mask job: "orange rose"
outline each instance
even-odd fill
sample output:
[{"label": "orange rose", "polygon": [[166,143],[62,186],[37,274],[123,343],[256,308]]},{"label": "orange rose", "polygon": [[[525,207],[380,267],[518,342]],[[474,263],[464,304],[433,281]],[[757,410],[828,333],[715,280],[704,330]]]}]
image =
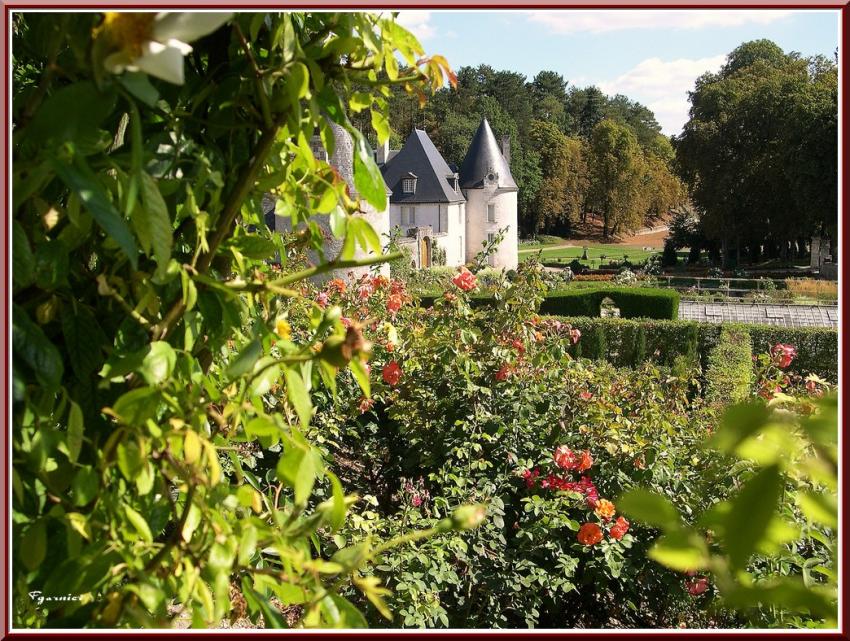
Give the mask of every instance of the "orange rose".
[{"label": "orange rose", "polygon": [[613,517],[615,513],[615,505],[610,501],[606,499],[599,499],[594,512],[601,518],[607,521]]},{"label": "orange rose", "polygon": [[587,546],[591,546],[600,542],[603,536],[601,528],[596,523],[585,523],[580,527],[577,537],[579,542]]}]

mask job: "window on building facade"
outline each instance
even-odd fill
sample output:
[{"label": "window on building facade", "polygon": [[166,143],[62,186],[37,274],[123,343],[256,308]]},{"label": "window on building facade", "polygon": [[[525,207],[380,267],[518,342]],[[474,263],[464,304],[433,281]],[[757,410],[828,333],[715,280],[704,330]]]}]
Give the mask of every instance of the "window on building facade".
[{"label": "window on building facade", "polygon": [[405,206],[401,206],[401,225],[415,225],[415,207]]},{"label": "window on building facade", "polygon": [[488,204],[487,209],[487,222],[495,222],[495,205],[493,204]]},{"label": "window on building facade", "polygon": [[414,178],[405,178],[402,182],[402,191],[405,193],[415,193],[415,182],[416,182]]}]

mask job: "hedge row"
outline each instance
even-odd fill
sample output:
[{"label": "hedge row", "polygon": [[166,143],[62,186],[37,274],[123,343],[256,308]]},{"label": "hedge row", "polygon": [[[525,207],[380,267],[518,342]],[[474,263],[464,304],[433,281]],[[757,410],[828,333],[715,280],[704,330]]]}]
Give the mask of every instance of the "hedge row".
[{"label": "hedge row", "polygon": [[579,356],[606,360],[617,366],[633,366],[647,359],[666,365],[673,365],[677,356],[688,355],[699,358],[703,369],[707,369],[709,353],[718,344],[722,329],[741,329],[749,334],[754,354],[763,353],[779,342],[796,345],[798,355],[789,369],[801,374],[813,373],[836,383],[838,374],[838,333],[834,329],[814,327],[791,328],[762,325],[734,324],[711,324],[692,321],[618,319],[613,318],[567,317],[562,319],[582,331],[582,338],[577,347]]},{"label": "hedge row", "polygon": [[[540,308],[540,314],[599,317],[602,301],[609,297],[619,309],[621,318],[678,319],[679,295],[674,290],[653,288],[609,287],[590,287],[577,289],[555,290],[548,292]],[[471,296],[470,303],[476,307],[494,303],[494,298],[486,295]],[[435,296],[420,296],[420,307],[430,307],[435,300]]]},{"label": "hedge row", "polygon": [[748,398],[754,377],[752,344],[750,335],[745,329],[737,327],[724,327],[720,333],[718,342],[708,355],[708,366],[705,372],[705,398],[710,403],[723,406],[733,403],[742,402]]}]

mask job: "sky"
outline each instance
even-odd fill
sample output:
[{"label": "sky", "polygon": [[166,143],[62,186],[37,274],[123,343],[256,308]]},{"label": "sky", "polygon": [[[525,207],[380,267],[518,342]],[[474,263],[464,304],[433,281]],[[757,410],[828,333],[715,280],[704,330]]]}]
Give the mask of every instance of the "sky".
[{"label": "sky", "polygon": [[692,89],[695,79],[706,71],[717,71],[734,48],[747,40],[768,38],[787,51],[796,51],[805,56],[820,54],[832,57],[840,39],[838,10],[642,10],[454,11],[407,10],[400,13],[399,20],[418,36],[427,54],[443,54],[454,68],[487,64],[497,70],[509,70],[523,73],[529,81],[541,70],[558,71],[571,86],[595,85],[611,96],[619,92],[651,108],[666,135],[678,134],[687,119],[688,107],[687,92]]}]

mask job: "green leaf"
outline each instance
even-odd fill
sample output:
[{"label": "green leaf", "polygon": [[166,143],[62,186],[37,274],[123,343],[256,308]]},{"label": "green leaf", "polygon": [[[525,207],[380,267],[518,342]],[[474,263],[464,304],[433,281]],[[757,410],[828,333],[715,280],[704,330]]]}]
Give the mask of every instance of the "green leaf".
[{"label": "green leaf", "polygon": [[382,175],[374,160],[371,149],[363,136],[359,133],[356,137],[354,160],[354,181],[356,190],[371,205],[378,211],[384,211],[386,207],[386,186]]},{"label": "green leaf", "polygon": [[228,241],[224,246],[228,248],[234,248],[241,254],[247,258],[258,260],[263,260],[274,256],[277,251],[277,247],[273,241],[258,235],[245,235]]},{"label": "green leaf", "polygon": [[237,378],[252,370],[256,362],[262,356],[262,344],[256,339],[248,343],[240,352],[234,360],[230,362],[225,371],[225,376],[230,380]]},{"label": "green leaf", "polygon": [[173,348],[167,343],[163,341],[155,341],[150,344],[149,350],[144,357],[141,366],[138,371],[149,385],[156,385],[168,380],[172,373],[176,363],[176,354]]},{"label": "green leaf", "polygon": [[676,509],[669,500],[661,496],[642,489],[634,489],[621,496],[616,503],[619,509],[628,515],[649,525],[654,525],[664,529],[677,529],[681,524],[681,519]]},{"label": "green leaf", "polygon": [[706,445],[725,453],[733,453],[740,444],[766,425],[770,418],[770,410],[762,403],[756,402],[738,404],[731,407],[724,414],[721,425],[715,434]]},{"label": "green leaf", "polygon": [[[154,107],[159,97],[159,93],[149,80],[147,74],[140,72],[125,72],[118,78],[120,83],[134,96],[150,107]],[[257,14],[262,18],[263,14]]]},{"label": "green leaf", "polygon": [[62,360],[59,352],[56,348],[48,339],[40,327],[31,321],[26,312],[16,304],[13,304],[13,329],[12,334],[13,358],[24,362],[32,371],[40,385],[48,392],[55,392],[60,385],[64,371]]},{"label": "green leaf", "polygon": [[338,594],[332,593],[327,596],[333,603],[336,608],[338,616],[337,624],[339,628],[361,629],[369,627],[362,613],[351,603],[346,599]]},{"label": "green leaf", "polygon": [[373,108],[371,111],[371,124],[377,135],[378,144],[381,145],[390,138],[390,125],[389,120],[384,112],[379,109]]},{"label": "green leaf", "polygon": [[280,458],[276,467],[276,471],[278,478],[289,486],[293,488],[296,505],[304,505],[310,496],[317,477],[323,470],[321,455],[302,438],[286,438],[285,454]]},{"label": "green leaf", "polygon": [[82,203],[108,235],[118,244],[127,256],[134,270],[138,267],[138,250],[130,228],[127,223],[110,201],[104,189],[95,176],[85,164],[81,157],[77,156],[75,166],[70,165],[54,157],[51,161],[51,166],[64,183],[77,195]]},{"label": "green leaf", "polygon": [[353,358],[349,363],[349,367],[357,383],[366,397],[370,397],[370,377],[366,368],[366,364],[358,358]]},{"label": "green leaf", "polygon": [[308,427],[312,413],[312,403],[301,373],[300,368],[290,367],[284,367],[284,374],[287,386],[287,397],[294,408],[299,418],[302,427]]},{"label": "green leaf", "polygon": [[116,456],[119,469],[124,477],[129,481],[134,481],[140,472],[146,461],[137,442],[133,440],[119,442],[116,448]]},{"label": "green leaf", "polygon": [[83,506],[89,504],[97,495],[99,491],[99,480],[97,472],[90,466],[85,466],[80,469],[75,476],[71,484],[71,491],[74,505],[79,506]]},{"label": "green leaf", "polygon": [[128,519],[136,531],[145,542],[149,543],[153,543],[153,537],[149,526],[144,517],[128,505],[124,505],[124,511]]},{"label": "green leaf", "polygon": [[68,450],[68,458],[70,462],[75,463],[79,456],[83,441],[84,425],[82,412],[77,402],[71,401],[68,416],[68,425],[67,429],[66,442]]},{"label": "green leaf", "polygon": [[349,224],[349,234],[353,233],[361,246],[365,252],[373,252],[381,255],[382,249],[380,238],[368,221],[360,217],[352,217]]},{"label": "green leaf", "polygon": [[156,388],[147,387],[132,390],[120,396],[111,408],[121,419],[126,425],[143,425],[146,420],[155,416],[159,408],[160,394]]},{"label": "green leaf", "polygon": [[353,112],[358,113],[369,107],[372,103],[372,95],[366,92],[355,92],[350,96],[349,103],[350,107]]},{"label": "green leaf", "polygon": [[77,378],[82,381],[86,381],[98,368],[103,360],[103,347],[107,342],[106,337],[90,308],[80,305],[75,307],[66,307],[62,314],[62,331],[65,344],[71,366]]},{"label": "green leaf", "polygon": [[797,495],[796,499],[797,503],[804,514],[809,520],[823,525],[830,528],[837,528],[838,509],[836,496],[831,493],[827,492],[802,492]]},{"label": "green leaf", "polygon": [[338,531],[345,521],[346,510],[345,497],[342,486],[336,475],[329,471],[325,472],[331,482],[332,492],[331,509],[329,513],[329,522],[332,532]]},{"label": "green leaf", "polygon": [[36,570],[45,559],[47,548],[47,541],[46,524],[44,519],[38,519],[27,528],[26,533],[19,541],[20,548],[18,553],[25,567],[30,570]]},{"label": "green leaf", "polygon": [[98,127],[114,110],[117,98],[114,91],[99,91],[91,81],[81,81],[72,83],[51,93],[44,101],[25,130],[27,145],[45,146],[49,143],[57,144],[84,139],[89,140],[98,136]]},{"label": "green leaf", "polygon": [[173,232],[168,209],[160,192],[156,181],[147,173],[141,172],[141,197],[142,207],[134,209],[134,217],[141,217],[141,223],[146,229],[157,264],[157,275],[161,277],[167,267],[171,257],[173,238]]},{"label": "green leaf", "polygon": [[748,481],[731,501],[731,508],[726,516],[724,530],[724,545],[734,568],[743,569],[763,538],[774,515],[782,489],[783,481],[777,465],[773,465],[762,470]]},{"label": "green leaf", "polygon": [[708,553],[704,540],[696,533],[687,529],[671,530],[658,539],[652,548],[648,551],[647,555],[654,560],[672,569],[679,571],[697,570],[704,567],[708,560]]},{"label": "green leaf", "polygon": [[26,233],[22,225],[17,220],[13,220],[12,272],[13,280],[16,287],[21,288],[29,286],[33,281],[34,277],[35,263],[34,259]]}]

